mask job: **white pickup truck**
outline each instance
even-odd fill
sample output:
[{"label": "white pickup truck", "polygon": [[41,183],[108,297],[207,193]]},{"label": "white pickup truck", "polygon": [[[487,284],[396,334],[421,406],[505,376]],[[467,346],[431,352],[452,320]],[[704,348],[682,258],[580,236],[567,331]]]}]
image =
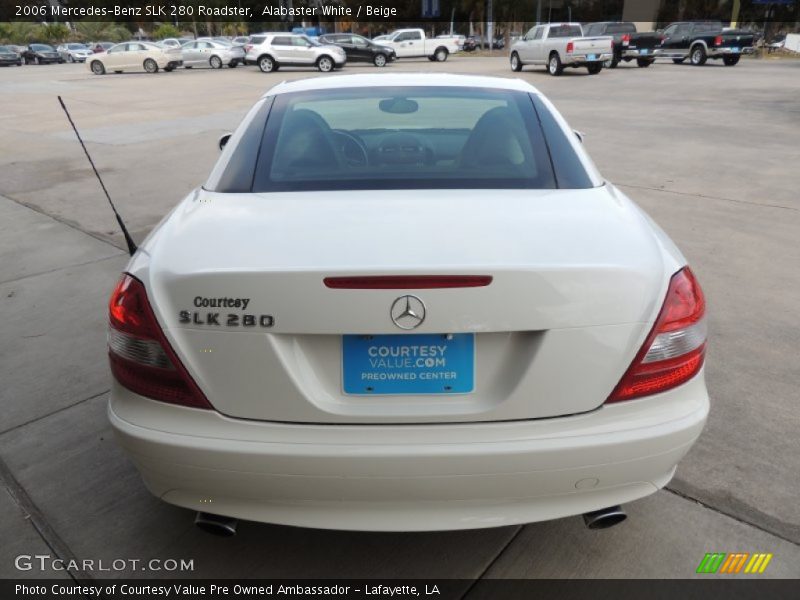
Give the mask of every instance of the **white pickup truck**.
[{"label": "white pickup truck", "polygon": [[398,58],[426,57],[430,60],[442,62],[447,60],[448,56],[459,51],[458,40],[453,38],[448,39],[426,38],[424,31],[420,29],[398,29],[382,37],[375,43],[393,48]]},{"label": "white pickup truck", "polygon": [[510,59],[512,71],[521,71],[524,65],[545,65],[551,75],[560,76],[565,67],[587,67],[589,74],[597,74],[602,70],[604,61],[610,61],[613,56],[613,36],[583,37],[581,25],[577,23],[549,23],[535,26],[511,46]]}]

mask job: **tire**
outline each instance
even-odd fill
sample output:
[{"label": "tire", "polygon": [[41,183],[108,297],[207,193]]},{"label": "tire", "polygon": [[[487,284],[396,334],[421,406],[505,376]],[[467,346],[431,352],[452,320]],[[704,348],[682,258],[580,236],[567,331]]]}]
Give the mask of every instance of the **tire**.
[{"label": "tire", "polygon": [[165,73],[166,72],[172,72],[174,69],[174,67],[170,66],[168,66],[164,68]]},{"label": "tire", "polygon": [[685,60],[685,58],[681,58],[677,59],[673,58],[672,60],[674,64],[682,64]]},{"label": "tire", "polygon": [[557,52],[553,52],[549,58],[547,67],[548,71],[551,76],[560,76],[563,72],[564,67]]},{"label": "tire", "polygon": [[436,60],[434,56],[431,56],[427,57],[429,61],[434,62]]},{"label": "tire", "polygon": [[106,73],[105,68],[103,64],[99,60],[91,61],[91,70],[93,74],[98,75],[102,75]]},{"label": "tire", "polygon": [[697,44],[691,48],[690,58],[691,64],[695,66],[701,66],[705,64],[707,60],[707,55],[704,47],[700,44]]},{"label": "tire", "polygon": [[653,64],[654,60],[650,59],[646,59],[638,58],[636,59],[638,67],[642,68],[646,68]]},{"label": "tire", "polygon": [[222,61],[218,56],[214,55],[214,56],[210,57],[209,62],[210,67],[213,69],[221,69],[223,65]]},{"label": "tire", "polygon": [[330,72],[334,70],[335,63],[334,63],[333,59],[326,55],[322,55],[317,61],[317,67],[320,72]]},{"label": "tire", "polygon": [[374,56],[373,61],[374,65],[377,67],[383,67],[385,66],[387,61],[385,55],[381,53],[379,53]]},{"label": "tire", "polygon": [[588,73],[591,75],[595,75],[600,73],[604,65],[600,62],[595,62],[597,63],[592,63],[588,65],[587,66]]},{"label": "tire", "polygon": [[184,65],[184,68],[187,69],[192,69],[192,66],[190,65]]},{"label": "tire", "polygon": [[723,57],[723,61],[725,66],[734,66],[738,63],[740,59],[740,58],[739,54],[735,56],[725,56]]},{"label": "tire", "polygon": [[513,52],[510,58],[511,71],[516,72],[521,72],[523,65],[517,53]]},{"label": "tire", "polygon": [[609,65],[608,63],[608,68],[614,69],[618,66],[621,59],[621,57],[615,52],[612,57],[612,58]]},{"label": "tire", "polygon": [[437,62],[444,62],[447,60],[449,53],[446,48],[439,48],[434,52],[434,57]]},{"label": "tire", "polygon": [[236,68],[238,66],[238,62],[234,60],[229,63],[228,67],[232,69],[232,68]]},{"label": "tire", "polygon": [[159,68],[156,62],[152,59],[148,58],[143,63],[143,67],[146,72],[153,74],[158,72]]},{"label": "tire", "polygon": [[70,63],[74,63],[75,61],[74,57],[70,54],[69,56],[68,54],[68,62]]},{"label": "tire", "polygon": [[276,64],[271,56],[266,55],[258,58],[258,65],[261,71],[265,73],[269,73],[276,70]]}]

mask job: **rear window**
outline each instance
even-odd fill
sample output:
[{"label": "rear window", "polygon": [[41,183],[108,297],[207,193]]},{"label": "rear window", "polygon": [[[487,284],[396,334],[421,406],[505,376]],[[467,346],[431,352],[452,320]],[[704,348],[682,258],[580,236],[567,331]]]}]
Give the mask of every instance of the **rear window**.
[{"label": "rear window", "polygon": [[[561,128],[551,126],[545,135],[537,111],[548,109],[535,107],[530,94],[515,91],[449,87],[388,88],[384,87],[300,92],[275,96],[256,152],[248,150],[246,162],[252,162],[252,169],[221,159],[207,185],[216,192],[387,189],[550,189],[558,187],[591,187],[591,180],[575,154],[570,169],[580,171],[572,177],[560,177],[553,165],[549,144],[560,151],[570,147]],[[252,130],[241,137],[254,141]],[[259,119],[253,119],[248,128],[258,127]],[[561,139],[545,140],[546,135]]]},{"label": "rear window", "polygon": [[249,42],[255,45],[259,45],[265,41],[266,37],[267,36],[262,36],[254,35],[249,38]]},{"label": "rear window", "polygon": [[577,25],[560,25],[556,26],[551,26],[548,34],[548,38],[582,37],[582,32],[581,27]]},{"label": "rear window", "polygon": [[606,34],[629,33],[636,33],[636,26],[632,23],[610,23],[606,28]]}]

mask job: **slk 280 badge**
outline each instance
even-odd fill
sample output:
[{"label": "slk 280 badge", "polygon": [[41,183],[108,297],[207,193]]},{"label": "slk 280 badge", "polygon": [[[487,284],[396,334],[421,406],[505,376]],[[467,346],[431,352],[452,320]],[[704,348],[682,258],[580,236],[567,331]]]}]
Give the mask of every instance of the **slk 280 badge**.
[{"label": "slk 280 badge", "polygon": [[[241,314],[233,313],[222,314],[218,312],[208,312],[202,313],[198,311],[183,310],[179,311],[179,322],[183,324],[204,325],[204,326],[251,327],[272,328],[275,321],[272,315]],[[250,298],[208,298],[196,296],[193,303],[197,307],[218,307],[241,308],[245,311],[250,301]]]}]

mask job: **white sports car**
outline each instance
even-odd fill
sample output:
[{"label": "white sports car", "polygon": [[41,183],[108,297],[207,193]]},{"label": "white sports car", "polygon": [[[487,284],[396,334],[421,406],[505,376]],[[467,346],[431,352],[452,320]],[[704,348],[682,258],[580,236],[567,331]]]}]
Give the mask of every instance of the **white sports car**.
[{"label": "white sports car", "polygon": [[493,527],[583,514],[589,527],[606,527],[626,518],[618,505],[647,496],[665,485],[702,430],[710,407],[702,370],[706,343],[705,302],[696,278],[666,234],[597,171],[573,131],[545,97],[525,81],[471,76],[396,74],[344,76],[283,82],[261,97],[230,138],[208,180],[186,198],[155,229],[129,263],[110,300],[109,354],[114,381],[109,408],[110,423],[152,493],[167,502],[197,511],[200,526],[231,535],[238,519],[325,528],[371,530],[433,530]]}]

